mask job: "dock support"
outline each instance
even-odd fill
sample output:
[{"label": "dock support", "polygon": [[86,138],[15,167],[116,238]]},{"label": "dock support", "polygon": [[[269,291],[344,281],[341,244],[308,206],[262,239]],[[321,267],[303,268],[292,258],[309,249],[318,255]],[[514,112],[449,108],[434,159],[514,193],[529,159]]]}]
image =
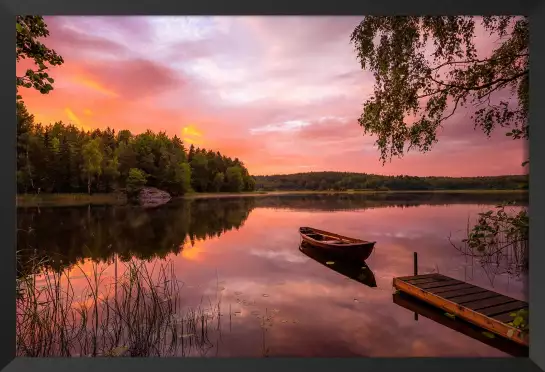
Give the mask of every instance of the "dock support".
[{"label": "dock support", "polygon": [[[418,256],[417,252],[414,252],[413,255],[413,268],[414,276],[417,276],[418,274]],[[418,321],[418,314],[416,311],[414,314],[414,320],[417,321]]]}]

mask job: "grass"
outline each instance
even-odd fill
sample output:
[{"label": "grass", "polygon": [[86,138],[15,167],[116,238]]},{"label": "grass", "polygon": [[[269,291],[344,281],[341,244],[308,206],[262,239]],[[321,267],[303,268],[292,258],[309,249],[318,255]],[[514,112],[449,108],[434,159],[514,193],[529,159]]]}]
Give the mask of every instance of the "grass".
[{"label": "grass", "polygon": [[24,207],[47,206],[66,206],[97,205],[118,205],[126,203],[126,198],[123,194],[115,193],[105,193],[88,195],[88,194],[69,193],[49,194],[40,193],[42,194],[18,194],[16,197],[17,206]]},{"label": "grass", "polygon": [[44,274],[42,267],[44,261],[34,261],[24,267],[31,267],[28,274],[19,273],[17,285],[18,294],[17,299],[16,350],[17,356],[32,357],[72,357],[76,356],[99,357],[131,356],[136,357],[165,356],[184,356],[204,353],[213,346],[208,337],[209,321],[214,318],[219,319],[219,306],[190,308],[183,313],[180,304],[180,281],[176,279],[171,261],[169,261],[149,270],[143,261],[133,259],[125,264],[125,272],[109,287],[104,285],[103,270],[93,263],[91,273],[85,273],[81,267],[77,266],[83,274],[85,286],[76,296],[69,272],[47,273],[45,283],[37,284],[37,274]]}]

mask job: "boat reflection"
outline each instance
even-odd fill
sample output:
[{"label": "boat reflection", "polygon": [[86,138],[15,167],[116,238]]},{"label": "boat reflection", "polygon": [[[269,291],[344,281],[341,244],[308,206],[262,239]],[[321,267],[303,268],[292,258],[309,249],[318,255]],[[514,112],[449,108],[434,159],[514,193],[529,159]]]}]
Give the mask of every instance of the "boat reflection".
[{"label": "boat reflection", "polygon": [[453,319],[446,316],[444,312],[406,294],[400,292],[393,295],[393,303],[442,325],[465,335],[481,342],[506,353],[516,357],[528,357],[529,350],[528,348],[511,341],[498,336],[491,338],[487,336],[484,330],[460,319]]},{"label": "boat reflection", "polygon": [[361,262],[340,257],[322,249],[314,247],[305,242],[302,242],[299,248],[300,251],[314,260],[330,269],[358,282],[373,288],[377,286],[375,276],[367,264]]}]

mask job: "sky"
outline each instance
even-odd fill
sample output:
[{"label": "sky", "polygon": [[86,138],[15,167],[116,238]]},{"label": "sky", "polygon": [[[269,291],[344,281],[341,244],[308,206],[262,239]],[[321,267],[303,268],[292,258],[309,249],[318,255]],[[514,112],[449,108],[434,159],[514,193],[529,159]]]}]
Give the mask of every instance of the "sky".
[{"label": "sky", "polygon": [[[439,176],[472,176],[524,174],[521,164],[525,159],[525,145],[520,141],[513,141],[500,130],[490,138],[474,128],[469,112],[459,111],[447,121],[438,136],[440,142],[428,153],[409,152],[403,159],[395,159],[383,165],[373,137],[365,135],[357,121],[365,101],[373,92],[374,78],[370,72],[362,70],[350,39],[351,32],[363,18],[359,17],[173,17],[44,17],[51,35],[43,42],[64,57],[65,64],[50,68],[50,74],[55,80],[53,91],[45,96],[32,89],[23,89],[21,95],[37,121],[45,124],[61,121],[86,129],[128,129],[135,134],[150,129],[181,137],[185,143],[218,151],[230,157],[239,157],[253,175],[282,174],[315,171],[347,171],[390,175]],[[493,39],[478,33],[477,45],[484,50],[492,50]],[[18,75],[29,66],[22,62],[17,67]]]}]

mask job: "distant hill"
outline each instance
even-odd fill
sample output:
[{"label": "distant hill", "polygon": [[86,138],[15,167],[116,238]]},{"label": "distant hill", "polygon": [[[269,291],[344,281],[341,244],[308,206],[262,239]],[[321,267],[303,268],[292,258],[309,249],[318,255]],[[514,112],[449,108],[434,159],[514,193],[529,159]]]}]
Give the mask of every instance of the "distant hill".
[{"label": "distant hill", "polygon": [[263,176],[254,176],[256,183],[256,189],[268,191],[277,190],[375,190],[383,191],[390,190],[523,190],[528,189],[528,175],[514,175],[479,177],[427,177],[405,176],[387,176],[361,173],[339,172],[308,172],[292,174]]}]

